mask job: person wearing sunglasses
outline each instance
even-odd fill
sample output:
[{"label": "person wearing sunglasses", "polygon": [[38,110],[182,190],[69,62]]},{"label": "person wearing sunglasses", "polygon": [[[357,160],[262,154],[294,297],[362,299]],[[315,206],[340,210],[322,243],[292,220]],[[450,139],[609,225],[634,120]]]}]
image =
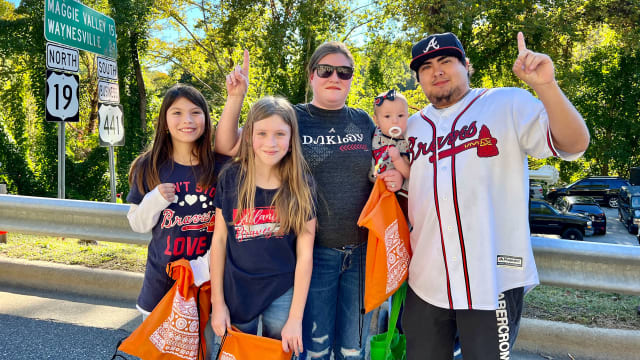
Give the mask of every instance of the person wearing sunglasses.
[{"label": "person wearing sunglasses", "polygon": [[409,268],[408,288],[402,321],[407,343],[407,360],[451,360],[457,332],[464,360],[508,359],[517,336],[522,310],[524,291],[537,285],[539,281],[531,244],[528,220],[528,155],[536,158],[559,157],[565,160],[576,160],[587,149],[590,135],[583,119],[560,89],[555,79],[553,63],[549,56],[526,49],[523,33],[517,35],[518,55],[513,66],[513,73],[536,92],[538,98],[521,88],[471,89],[469,77],[470,66],[461,42],[453,33],[431,34],[413,45],[410,66],[430,104],[408,119],[407,136],[410,142],[411,178],[409,185],[409,220],[412,225],[411,242],[413,253]]},{"label": "person wearing sunglasses", "polygon": [[[405,180],[399,185],[400,189],[396,193],[401,208],[405,216],[408,216],[407,210],[408,182],[410,168],[408,155],[409,143],[405,137],[408,115],[408,103],[406,98],[394,89],[384,92],[374,98],[374,113],[373,117],[376,127],[372,141],[372,163],[369,174],[370,180],[374,182],[378,175],[390,169],[397,169],[402,175]],[[395,183],[390,186],[395,190]]]},{"label": "person wearing sunglasses", "polygon": [[[354,60],[346,46],[339,42],[327,42],[320,45],[308,60],[307,79],[313,94],[312,102],[294,105],[304,156],[310,168],[316,184],[318,199],[317,219],[318,223],[315,240],[312,277],[302,323],[304,353],[302,359],[334,359],[363,359],[372,313],[364,314],[363,296],[367,234],[357,226],[357,220],[369,196],[372,186],[368,179],[371,158],[372,142],[375,126],[367,112],[346,105],[354,71]],[[220,154],[235,155],[239,142],[238,120],[249,82],[249,54],[245,51],[244,63],[227,76],[228,99],[217,127],[215,149]],[[397,191],[402,183],[402,176],[397,170],[390,170],[381,175],[390,191]]]}]

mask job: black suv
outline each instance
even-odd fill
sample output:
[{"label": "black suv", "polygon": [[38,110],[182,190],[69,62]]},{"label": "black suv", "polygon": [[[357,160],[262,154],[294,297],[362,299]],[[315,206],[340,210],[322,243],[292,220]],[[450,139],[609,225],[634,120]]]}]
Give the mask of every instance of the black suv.
[{"label": "black suv", "polygon": [[620,189],[619,198],[619,208],[618,206],[619,219],[627,228],[630,233],[634,234],[638,234],[638,228],[640,225],[640,186],[624,186]]},{"label": "black suv", "polygon": [[597,202],[592,197],[576,196],[566,196],[558,199],[557,206],[558,210],[566,214],[580,214],[588,216],[591,219],[594,230],[594,234],[606,234],[606,216],[604,212]]},{"label": "black suv", "polygon": [[588,196],[593,198],[599,203],[614,208],[618,207],[618,197],[619,189],[623,186],[630,186],[629,182],[625,179],[619,177],[601,176],[591,176],[577,181],[564,188],[551,189],[547,194],[546,200],[555,204],[560,197],[572,195]]},{"label": "black suv", "polygon": [[530,200],[530,209],[529,214],[530,232],[533,234],[552,234],[559,235],[561,238],[573,240],[583,240],[585,235],[589,236],[593,234],[592,222],[588,217],[581,215],[575,215],[563,214],[545,201],[535,200]]}]

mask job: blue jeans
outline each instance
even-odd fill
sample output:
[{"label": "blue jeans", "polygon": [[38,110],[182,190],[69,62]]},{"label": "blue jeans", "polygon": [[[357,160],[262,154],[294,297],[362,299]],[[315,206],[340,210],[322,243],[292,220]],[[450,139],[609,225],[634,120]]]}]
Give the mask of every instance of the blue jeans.
[{"label": "blue jeans", "polygon": [[281,340],[281,332],[288,319],[290,309],[293,295],[293,288],[291,288],[271,303],[268,308],[264,310],[261,314],[249,322],[240,324],[231,322],[233,323],[231,324],[243,332],[256,335],[258,332],[259,321],[262,320],[262,336],[275,339]]},{"label": "blue jeans", "polygon": [[[301,359],[318,359],[329,360],[333,352],[335,360],[350,359],[363,359],[372,313],[361,315],[360,309],[364,307],[363,303],[366,244],[338,249],[315,246],[313,257],[314,264],[311,282],[303,320],[303,343],[305,351]],[[362,324],[362,332],[360,337],[360,328]]]},{"label": "blue jeans", "polygon": [[[291,288],[271,303],[271,305],[255,318],[247,323],[233,323],[231,324],[244,333],[257,334],[260,320],[262,321],[262,331],[260,335],[271,338],[281,340],[281,332],[288,318],[293,295],[293,288]],[[205,333],[208,347],[207,352],[207,359],[214,359],[220,347],[221,341],[221,337],[217,336],[212,332],[210,321],[207,323],[208,333]]]}]

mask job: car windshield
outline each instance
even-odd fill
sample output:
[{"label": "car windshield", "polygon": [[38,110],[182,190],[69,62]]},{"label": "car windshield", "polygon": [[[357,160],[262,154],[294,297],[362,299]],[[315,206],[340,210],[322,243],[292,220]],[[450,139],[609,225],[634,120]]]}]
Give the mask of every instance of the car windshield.
[{"label": "car windshield", "polygon": [[530,206],[530,209],[531,213],[536,214],[551,215],[556,214],[559,212],[557,210],[546,204],[538,202],[532,202]]},{"label": "car windshield", "polygon": [[570,211],[573,212],[581,212],[593,214],[599,214],[603,212],[599,206],[593,205],[580,204],[576,204],[571,207]]},{"label": "car windshield", "polygon": [[631,200],[631,206],[635,208],[636,207],[640,207],[640,197],[632,197]]}]

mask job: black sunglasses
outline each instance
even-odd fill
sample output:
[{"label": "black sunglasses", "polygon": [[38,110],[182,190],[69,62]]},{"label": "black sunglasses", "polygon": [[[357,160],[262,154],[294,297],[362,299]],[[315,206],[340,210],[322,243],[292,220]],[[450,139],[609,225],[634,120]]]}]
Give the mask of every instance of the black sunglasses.
[{"label": "black sunglasses", "polygon": [[335,69],[338,77],[342,80],[347,80],[351,79],[354,71],[353,67],[345,66],[334,66],[326,64],[319,64],[314,67],[314,69],[320,78],[329,78],[333,73]]},{"label": "black sunglasses", "polygon": [[375,106],[381,106],[385,99],[387,99],[391,101],[395,100],[396,93],[395,89],[391,89],[385,94],[374,98],[374,102]]}]

